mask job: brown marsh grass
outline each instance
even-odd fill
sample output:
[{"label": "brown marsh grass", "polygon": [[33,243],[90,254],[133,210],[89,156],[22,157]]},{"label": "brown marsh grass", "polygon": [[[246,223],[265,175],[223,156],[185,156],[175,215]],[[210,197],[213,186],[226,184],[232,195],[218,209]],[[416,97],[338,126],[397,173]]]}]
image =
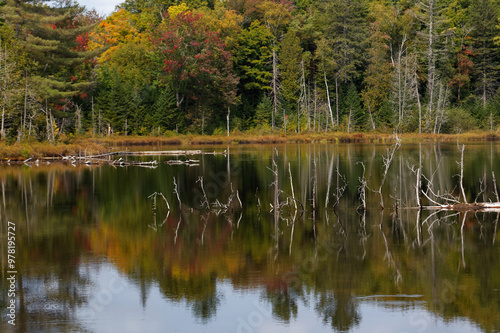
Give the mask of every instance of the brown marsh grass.
[{"label": "brown marsh grass", "polygon": [[[0,160],[23,160],[29,158],[58,158],[69,155],[91,155],[109,152],[112,148],[132,146],[150,146],[155,145],[159,146],[222,145],[261,144],[308,143],[390,143],[394,142],[393,134],[377,133],[348,133],[342,132],[320,133],[305,132],[285,135],[281,133],[260,135],[255,133],[236,132],[228,136],[177,135],[168,137],[158,136],[112,136],[97,138],[83,137],[50,144],[46,142],[32,142],[8,144],[4,141],[0,141]],[[435,142],[480,142],[500,140],[500,136],[487,132],[472,132],[461,134],[399,134],[402,143]]]}]

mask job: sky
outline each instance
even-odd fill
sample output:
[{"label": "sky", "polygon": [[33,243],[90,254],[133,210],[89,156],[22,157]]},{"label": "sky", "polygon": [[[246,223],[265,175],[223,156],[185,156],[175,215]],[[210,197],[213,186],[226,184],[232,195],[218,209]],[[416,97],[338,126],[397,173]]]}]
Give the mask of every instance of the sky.
[{"label": "sky", "polygon": [[77,0],[77,2],[81,5],[85,6],[86,8],[90,10],[90,9],[95,8],[98,13],[102,15],[107,16],[113,12],[115,8],[115,6],[125,1],[123,0]]}]

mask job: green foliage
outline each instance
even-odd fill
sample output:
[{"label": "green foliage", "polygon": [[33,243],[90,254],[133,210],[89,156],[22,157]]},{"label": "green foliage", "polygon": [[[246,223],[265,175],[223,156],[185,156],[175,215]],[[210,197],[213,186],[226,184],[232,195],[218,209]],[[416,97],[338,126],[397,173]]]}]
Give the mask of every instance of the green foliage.
[{"label": "green foliage", "polygon": [[366,129],[367,125],[367,120],[366,115],[362,107],[360,97],[356,87],[354,83],[351,83],[347,91],[344,101],[343,105],[344,113],[347,118],[347,123],[351,130],[362,131]]},{"label": "green foliage", "polygon": [[271,112],[273,111],[273,107],[271,99],[267,95],[263,95],[260,102],[259,103],[256,108],[255,116],[253,120],[254,125],[258,125],[269,126],[271,122]]},{"label": "green foliage", "polygon": [[289,30],[285,35],[281,46],[279,58],[280,62],[282,93],[283,98],[293,106],[298,99],[296,93],[299,89],[300,63],[302,59],[302,49],[300,45],[300,40],[294,30]]},{"label": "green foliage", "polygon": [[[99,133],[146,134],[159,127],[162,131],[209,133],[218,128],[225,129],[227,108],[231,106],[231,128],[246,130],[256,126],[268,126],[274,118],[274,127],[291,130],[314,129],[342,129],[337,122],[341,117],[350,130],[415,131],[421,126],[433,131],[437,108],[445,110],[441,131],[454,132],[477,128],[488,129],[500,122],[497,91],[500,87],[500,3],[496,0],[435,0],[433,35],[430,41],[430,0],[402,1],[369,0],[293,1],[232,1],[219,2],[199,0],[180,2],[168,0],[128,0],[120,5],[120,9],[105,20],[70,1],[52,3],[23,0],[7,0],[2,7],[0,69],[2,120],[1,136],[15,140],[31,137],[53,140],[55,126],[67,135],[77,131],[75,105],[81,108],[80,129]],[[450,122],[457,115],[465,116],[456,126]],[[440,84],[447,92],[440,95]],[[419,104],[423,112],[419,120]]]},{"label": "green foliage", "polygon": [[176,103],[175,97],[170,87],[165,87],[156,98],[156,100],[153,105],[153,111],[151,119],[152,124],[156,127],[160,126],[162,128],[169,130],[175,130],[183,128],[183,119],[182,115],[179,110]]},{"label": "green foliage", "polygon": [[363,57],[367,46],[368,28],[365,17],[367,9],[366,4],[364,0],[354,0],[350,1],[338,0],[329,1],[321,3],[320,11],[317,17],[317,24],[321,30],[327,47],[331,49],[331,53],[336,63],[336,72],[339,79],[345,82],[348,82],[359,77],[361,73],[359,71],[364,61]]},{"label": "green foliage", "polygon": [[498,80],[500,76],[498,69],[498,65],[500,60],[500,47],[494,43],[495,37],[500,35],[500,30],[498,26],[499,12],[499,4],[492,0],[478,0],[472,2],[470,9],[469,24],[474,27],[471,33],[471,39],[475,57],[475,69],[474,73],[476,90],[483,99],[483,106],[486,106],[487,99],[491,98],[496,92],[499,86]]},{"label": "green foliage", "polygon": [[468,111],[462,108],[452,108],[447,110],[447,121],[443,125],[443,133],[451,133],[449,134],[464,133],[473,130],[477,127],[477,122]]},{"label": "green foliage", "polygon": [[240,86],[247,90],[266,90],[270,89],[269,84],[272,76],[270,63],[271,53],[271,42],[272,36],[266,28],[258,21],[253,21],[249,28],[243,30],[237,40],[237,48],[233,60],[235,63],[235,69],[240,78]]}]

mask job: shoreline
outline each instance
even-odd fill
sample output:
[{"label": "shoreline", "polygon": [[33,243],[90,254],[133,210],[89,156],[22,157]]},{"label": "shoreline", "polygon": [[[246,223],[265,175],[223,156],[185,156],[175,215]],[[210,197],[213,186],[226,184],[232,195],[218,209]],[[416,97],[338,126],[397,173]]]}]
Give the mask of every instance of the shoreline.
[{"label": "shoreline", "polygon": [[[33,159],[56,160],[60,159],[64,156],[82,156],[109,153],[113,148],[137,146],[175,146],[232,145],[242,145],[293,144],[333,144],[346,143],[369,144],[389,144],[394,142],[393,134],[375,133],[345,133],[341,132],[325,133],[305,133],[285,135],[283,134],[263,135],[244,133],[237,133],[226,136],[179,135],[167,137],[163,136],[113,136],[97,138],[83,136],[53,144],[46,142],[29,142],[8,144],[4,141],[0,143],[0,161],[22,161],[29,158]],[[473,132],[460,134],[399,134],[402,144],[415,143],[434,143],[457,142],[463,143],[500,141],[500,135],[487,132]]]}]

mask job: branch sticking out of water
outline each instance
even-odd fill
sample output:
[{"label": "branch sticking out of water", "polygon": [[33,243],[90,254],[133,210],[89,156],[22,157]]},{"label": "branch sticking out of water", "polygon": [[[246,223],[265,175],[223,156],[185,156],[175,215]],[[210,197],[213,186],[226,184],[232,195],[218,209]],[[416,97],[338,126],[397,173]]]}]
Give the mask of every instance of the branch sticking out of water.
[{"label": "branch sticking out of water", "polygon": [[360,197],[361,203],[357,208],[358,211],[364,212],[367,208],[366,203],[366,192],[367,184],[368,180],[365,177],[365,166],[363,162],[358,162],[355,164],[359,164],[362,166],[363,170],[362,176],[358,178],[360,182],[360,184],[358,187],[358,192]]},{"label": "branch sticking out of water", "polygon": [[459,149],[461,153],[461,160],[459,164],[460,168],[460,177],[459,184],[463,198],[463,202],[466,204],[467,204],[467,200],[465,192],[463,185],[464,158],[464,155],[465,145],[462,145],[462,148],[459,148]]},{"label": "branch sticking out of water", "polygon": [[201,187],[204,198],[204,201],[203,201],[201,206],[203,207],[205,204],[207,208],[210,209],[210,204],[207,197],[204,187],[203,178],[204,177],[200,176],[197,181],[198,182],[200,183],[200,187]]},{"label": "branch sticking out of water", "polygon": [[174,189],[174,193],[176,194],[179,204],[179,209],[182,209],[182,204],[180,199],[180,195],[179,195],[177,183],[175,177],[173,179]]},{"label": "branch sticking out of water", "polygon": [[401,139],[396,135],[398,134],[394,134],[395,139],[396,143],[389,148],[388,148],[385,156],[383,156],[383,161],[385,169],[384,170],[381,182],[379,188],[379,189],[374,192],[379,193],[380,199],[380,204],[382,211],[384,208],[384,204],[383,200],[382,189],[385,183],[386,178],[391,165],[395,157],[396,152],[400,148],[401,144]]}]

